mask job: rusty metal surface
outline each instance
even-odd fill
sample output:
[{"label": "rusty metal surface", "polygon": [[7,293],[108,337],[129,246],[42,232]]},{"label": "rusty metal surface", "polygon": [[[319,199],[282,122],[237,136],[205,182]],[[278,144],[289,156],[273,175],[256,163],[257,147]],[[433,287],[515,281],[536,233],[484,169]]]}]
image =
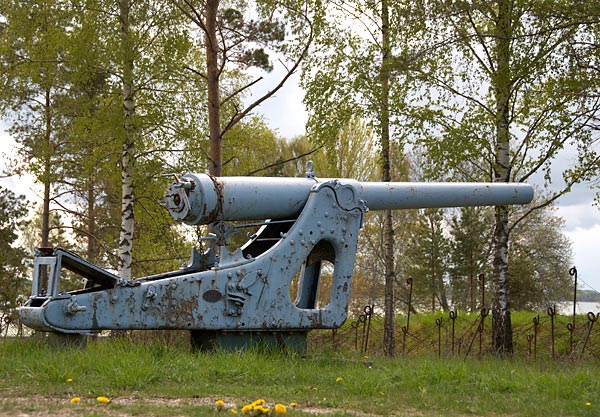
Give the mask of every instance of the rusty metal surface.
[{"label": "rusty metal surface", "polygon": [[[176,178],[163,201],[174,219],[189,224],[217,223],[214,227],[216,247],[202,254],[194,252],[189,266],[183,269],[126,282],[76,257],[55,251],[42,251],[35,259],[32,295],[20,312],[22,321],[31,328],[66,333],[82,333],[108,329],[180,329],[214,331],[305,331],[318,328],[339,328],[346,319],[358,235],[367,208],[378,209],[510,204],[529,202],[533,193],[530,186],[522,184],[360,183],[354,180],[319,180],[310,168],[305,178],[214,177],[202,174],[189,174]],[[268,223],[240,249],[230,252],[227,239],[234,230],[225,221],[265,219],[285,219],[285,221]],[[59,292],[61,268],[65,266],[97,283],[97,287],[71,292]],[[317,307],[317,292],[321,286],[321,270],[325,262],[331,263],[333,269],[327,305]],[[292,284],[298,278],[298,293],[293,301],[290,293]],[[49,274],[47,284],[42,277],[42,272]]]},{"label": "rusty metal surface", "polygon": [[[345,320],[358,234],[365,209],[359,201],[345,201],[343,209],[339,203],[339,193],[349,194],[347,185],[324,183],[313,188],[303,211],[290,229],[281,235],[281,240],[265,252],[254,258],[249,259],[239,253],[223,253],[227,248],[223,246],[219,264],[209,270],[172,276],[136,280],[137,286],[121,285],[95,292],[72,294],[58,294],[46,300],[43,307],[34,307],[30,304],[21,309],[21,318],[31,327],[68,333],[113,329],[265,330],[329,328],[339,327]],[[290,299],[290,284],[298,272],[307,261],[313,262],[316,258],[333,260],[333,274],[329,304],[320,308],[300,308]]]}]

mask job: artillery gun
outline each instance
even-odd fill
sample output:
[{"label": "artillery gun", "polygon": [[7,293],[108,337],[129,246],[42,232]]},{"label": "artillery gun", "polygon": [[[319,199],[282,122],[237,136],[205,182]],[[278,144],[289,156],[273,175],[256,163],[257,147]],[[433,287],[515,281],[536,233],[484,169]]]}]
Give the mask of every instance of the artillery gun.
[{"label": "artillery gun", "polygon": [[[19,311],[22,322],[33,329],[67,335],[93,334],[106,329],[183,329],[192,331],[192,340],[201,348],[241,348],[259,343],[301,351],[305,350],[307,333],[312,329],[336,329],[346,320],[358,236],[367,210],[384,210],[525,204],[533,199],[533,187],[522,183],[465,183],[361,182],[350,179],[318,179],[310,164],[304,178],[214,177],[203,174],[187,174],[172,183],[163,202],[174,219],[189,225],[213,224],[215,233],[207,237],[214,243],[203,254],[193,249],[190,263],[179,270],[127,281],[60,248],[39,248],[35,255],[31,296]],[[259,228],[240,249],[230,251],[229,239],[241,226],[229,226],[228,222],[267,219],[251,224]],[[317,304],[317,295],[323,262],[329,262],[332,267],[329,301],[324,307]],[[60,290],[61,271],[63,267],[83,277],[89,282],[84,289],[73,291]],[[297,284],[297,294],[293,299],[289,292],[293,281]]]}]

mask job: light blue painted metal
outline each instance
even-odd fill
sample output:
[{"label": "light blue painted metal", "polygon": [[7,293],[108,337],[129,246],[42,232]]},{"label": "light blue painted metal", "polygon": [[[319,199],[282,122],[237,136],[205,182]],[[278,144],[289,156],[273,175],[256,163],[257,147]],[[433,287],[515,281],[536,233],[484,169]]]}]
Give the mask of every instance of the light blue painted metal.
[{"label": "light blue painted metal", "polygon": [[354,190],[351,195],[341,197],[350,200],[362,201],[371,210],[393,210],[402,209],[523,204],[528,203],[533,198],[533,190],[530,185],[522,183],[461,183],[363,182],[347,179],[338,180],[309,178],[227,177],[216,178],[203,174],[187,174],[173,183],[166,199],[167,206],[172,216],[177,220],[190,224],[207,224],[217,221],[233,221],[270,218],[292,218],[298,215],[305,205],[312,187],[321,183],[334,181],[340,184],[351,185]]},{"label": "light blue painted metal", "polygon": [[[243,247],[231,253],[226,245],[220,248],[219,256],[212,249],[201,255],[194,251],[190,265],[180,270],[127,282],[61,249],[43,250],[36,255],[32,296],[19,311],[23,323],[35,329],[65,333],[84,333],[107,329],[174,329],[232,331],[306,331],[317,328],[337,328],[345,322],[359,230],[366,210],[487,205],[523,204],[531,200],[533,192],[530,186],[523,184],[362,183],[352,180],[318,180],[309,172],[306,178],[216,178],[192,173],[175,180],[164,201],[174,219],[190,224],[267,218],[290,220],[266,222],[258,233]],[[64,292],[59,289],[61,267],[85,276],[92,285],[79,291]],[[328,305],[316,305],[321,266],[325,260],[333,265],[332,282]],[[298,293],[293,301],[290,295],[290,286],[299,272]],[[46,284],[40,278],[42,269],[50,273]]]}]

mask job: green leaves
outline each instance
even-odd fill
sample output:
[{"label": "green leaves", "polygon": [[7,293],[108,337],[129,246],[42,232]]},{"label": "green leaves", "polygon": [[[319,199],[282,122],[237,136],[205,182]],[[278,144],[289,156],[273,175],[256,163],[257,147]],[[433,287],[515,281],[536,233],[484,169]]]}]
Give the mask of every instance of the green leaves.
[{"label": "green leaves", "polygon": [[28,282],[26,278],[26,268],[23,260],[26,256],[26,251],[22,246],[17,244],[18,233],[25,223],[24,219],[27,213],[27,203],[24,196],[18,196],[4,187],[0,187],[0,311],[3,317],[7,316],[12,318],[18,303],[18,296],[26,292],[26,285]]}]

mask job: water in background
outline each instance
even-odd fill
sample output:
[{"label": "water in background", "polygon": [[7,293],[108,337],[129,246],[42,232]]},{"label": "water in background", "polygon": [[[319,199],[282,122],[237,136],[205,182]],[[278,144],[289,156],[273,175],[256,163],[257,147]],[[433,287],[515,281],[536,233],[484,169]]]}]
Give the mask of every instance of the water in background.
[{"label": "water in background", "polygon": [[[587,314],[588,312],[592,312],[596,314],[600,314],[600,302],[577,302],[576,310],[576,314]],[[565,315],[572,315],[573,311],[573,302],[566,302],[557,304],[556,308],[558,314]]]}]

